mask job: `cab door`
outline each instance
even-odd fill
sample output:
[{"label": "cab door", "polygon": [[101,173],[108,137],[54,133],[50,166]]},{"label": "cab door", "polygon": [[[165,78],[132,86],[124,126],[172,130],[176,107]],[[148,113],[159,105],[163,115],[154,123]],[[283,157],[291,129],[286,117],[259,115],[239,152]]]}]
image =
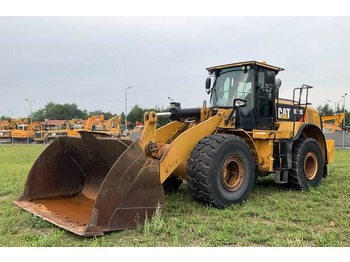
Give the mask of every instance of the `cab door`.
[{"label": "cab door", "polygon": [[275,76],[275,72],[271,71],[263,70],[257,71],[257,93],[256,91],[257,99],[257,117],[256,121],[257,125],[257,129],[266,129],[268,130],[273,128],[275,116],[274,118],[274,96]]}]

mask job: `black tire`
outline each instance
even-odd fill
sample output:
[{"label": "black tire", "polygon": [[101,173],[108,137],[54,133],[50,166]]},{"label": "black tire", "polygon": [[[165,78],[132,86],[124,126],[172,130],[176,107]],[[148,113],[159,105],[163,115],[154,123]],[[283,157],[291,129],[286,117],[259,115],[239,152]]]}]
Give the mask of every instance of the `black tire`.
[{"label": "black tire", "polygon": [[316,187],[319,185],[323,175],[324,165],[324,161],[322,156],[322,152],[320,146],[316,140],[311,138],[306,138],[302,137],[293,143],[292,162],[292,168],[289,172],[288,177],[288,186],[297,189],[305,190],[309,190],[309,187]]},{"label": "black tire", "polygon": [[248,196],[254,183],[255,169],[254,161],[249,147],[245,141],[239,137],[233,135],[223,134],[217,134],[208,136],[200,140],[191,153],[187,165],[187,181],[188,189],[193,198],[198,202],[210,205],[217,208],[224,208],[234,204],[242,203]]},{"label": "black tire", "polygon": [[162,185],[165,193],[170,193],[177,190],[181,185],[183,182],[183,180],[176,178],[178,177],[170,176],[164,181]]}]

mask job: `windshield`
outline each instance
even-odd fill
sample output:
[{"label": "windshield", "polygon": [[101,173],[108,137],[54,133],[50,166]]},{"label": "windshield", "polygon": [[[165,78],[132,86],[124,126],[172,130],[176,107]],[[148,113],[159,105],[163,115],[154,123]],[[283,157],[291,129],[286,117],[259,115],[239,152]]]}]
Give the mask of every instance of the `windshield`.
[{"label": "windshield", "polygon": [[253,70],[246,70],[246,71],[236,68],[238,69],[231,69],[228,71],[223,71],[216,76],[216,80],[213,87],[210,102],[210,107],[233,107],[233,101],[237,98],[245,100],[251,100],[252,95],[253,91]]}]

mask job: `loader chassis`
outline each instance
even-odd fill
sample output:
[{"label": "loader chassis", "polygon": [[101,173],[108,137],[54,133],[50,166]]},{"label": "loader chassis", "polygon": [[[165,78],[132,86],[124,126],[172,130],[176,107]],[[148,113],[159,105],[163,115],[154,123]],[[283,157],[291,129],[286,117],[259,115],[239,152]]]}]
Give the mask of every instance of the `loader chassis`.
[{"label": "loader chassis", "polygon": [[[23,194],[15,204],[63,228],[82,236],[101,235],[105,232],[135,227],[151,216],[158,206],[164,206],[164,191],[175,190],[180,186],[182,180],[187,180],[188,191],[196,201],[218,208],[224,208],[232,204],[241,203],[247,198],[258,177],[275,173],[275,183],[284,183],[291,187],[306,190],[319,184],[322,177],[327,174],[327,164],[334,162],[334,141],[325,139],[322,132],[319,113],[306,102],[301,104],[301,96],[303,92],[307,94],[310,86],[294,89],[293,100],[280,99],[278,95],[279,83],[276,79],[276,74],[284,69],[262,63],[251,61],[207,68],[210,75],[206,82],[206,91],[211,94],[210,107],[182,109],[179,103],[173,103],[169,112],[164,113],[148,112],[144,113],[144,127],[139,141],[135,142],[108,137],[101,137],[98,132],[80,131],[80,137],[62,137],[55,140],[39,157],[29,173]],[[158,117],[170,117],[171,123],[157,129]],[[299,93],[299,99],[295,99],[295,93]]]}]

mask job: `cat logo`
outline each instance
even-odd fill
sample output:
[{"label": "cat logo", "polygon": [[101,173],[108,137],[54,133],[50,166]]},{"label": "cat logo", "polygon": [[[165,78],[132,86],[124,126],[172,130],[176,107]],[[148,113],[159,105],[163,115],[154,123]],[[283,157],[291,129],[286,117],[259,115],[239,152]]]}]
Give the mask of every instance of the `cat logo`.
[{"label": "cat logo", "polygon": [[290,112],[291,108],[283,108],[279,107],[278,110],[278,118],[283,119],[290,119]]}]

